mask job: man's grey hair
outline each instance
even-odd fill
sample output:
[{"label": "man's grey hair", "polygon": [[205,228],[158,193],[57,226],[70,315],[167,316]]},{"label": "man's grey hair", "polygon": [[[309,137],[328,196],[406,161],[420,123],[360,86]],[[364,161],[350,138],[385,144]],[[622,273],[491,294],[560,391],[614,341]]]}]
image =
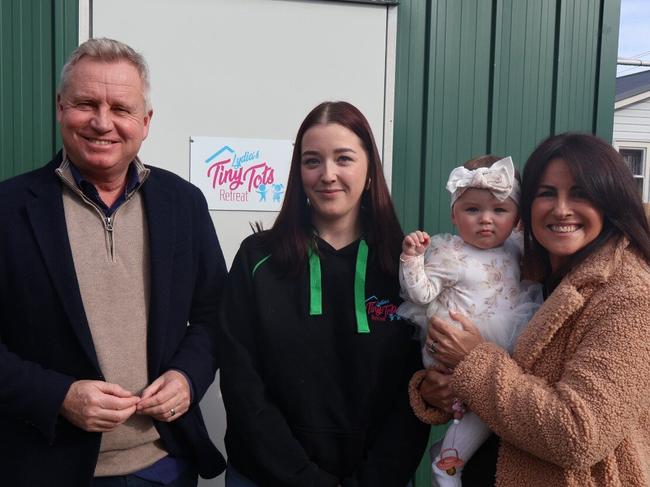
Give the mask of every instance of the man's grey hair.
[{"label": "man's grey hair", "polygon": [[61,70],[60,80],[58,93],[61,94],[68,88],[72,68],[84,57],[88,57],[98,61],[109,62],[113,62],[126,61],[132,64],[138,71],[143,87],[143,93],[146,112],[151,110],[149,71],[146,61],[142,55],[126,44],[119,41],[107,38],[96,38],[87,40],[74,50]]}]

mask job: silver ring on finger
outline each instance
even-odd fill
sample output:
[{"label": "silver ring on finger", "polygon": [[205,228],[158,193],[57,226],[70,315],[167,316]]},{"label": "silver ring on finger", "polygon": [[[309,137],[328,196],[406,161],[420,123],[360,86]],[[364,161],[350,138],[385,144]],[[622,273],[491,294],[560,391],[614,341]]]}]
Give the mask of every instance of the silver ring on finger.
[{"label": "silver ring on finger", "polygon": [[176,411],[175,408],[171,408],[170,411],[170,417],[174,417],[176,415]]},{"label": "silver ring on finger", "polygon": [[438,351],[437,350],[436,346],[437,342],[433,341],[427,345],[427,351],[431,354],[433,355],[434,354]]}]

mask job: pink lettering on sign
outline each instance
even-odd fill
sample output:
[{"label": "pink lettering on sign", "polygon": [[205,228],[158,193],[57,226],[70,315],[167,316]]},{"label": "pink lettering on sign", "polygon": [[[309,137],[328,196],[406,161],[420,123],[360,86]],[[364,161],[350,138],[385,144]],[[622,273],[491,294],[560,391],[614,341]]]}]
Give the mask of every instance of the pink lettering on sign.
[{"label": "pink lettering on sign", "polygon": [[246,183],[247,192],[257,188],[262,184],[272,184],[274,181],[274,169],[265,162],[247,167],[248,168],[240,167],[236,169],[225,166],[231,162],[231,159],[226,159],[217,162],[209,166],[207,173],[208,178],[212,177],[212,186],[214,190],[218,186],[222,186],[228,184],[229,189],[233,191]]}]

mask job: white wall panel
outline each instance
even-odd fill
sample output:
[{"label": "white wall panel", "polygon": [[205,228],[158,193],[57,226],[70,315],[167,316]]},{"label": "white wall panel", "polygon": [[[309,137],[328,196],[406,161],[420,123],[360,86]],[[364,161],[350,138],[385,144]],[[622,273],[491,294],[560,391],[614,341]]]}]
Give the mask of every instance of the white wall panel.
[{"label": "white wall panel", "polygon": [[[144,54],[150,65],[154,114],[151,131],[141,150],[143,161],[172,171],[187,179],[189,175],[189,138],[196,135],[263,138],[293,139],[299,124],[310,109],[323,100],[346,100],[356,105],[368,117],[381,151],[384,141],[386,95],[392,103],[392,86],[386,89],[386,58],[394,54],[394,46],[387,46],[387,37],[394,43],[395,35],[387,36],[387,25],[393,25],[387,6],[296,0],[92,0],[90,28],[92,37],[105,36],[122,40]],[[249,222],[259,220],[269,227],[276,213],[214,211],[212,215],[228,265],[232,260],[241,240],[250,233]],[[202,404],[210,434],[222,451],[225,419],[217,382],[208,392]],[[199,486],[222,486],[222,476],[216,480],[200,482]]]}]

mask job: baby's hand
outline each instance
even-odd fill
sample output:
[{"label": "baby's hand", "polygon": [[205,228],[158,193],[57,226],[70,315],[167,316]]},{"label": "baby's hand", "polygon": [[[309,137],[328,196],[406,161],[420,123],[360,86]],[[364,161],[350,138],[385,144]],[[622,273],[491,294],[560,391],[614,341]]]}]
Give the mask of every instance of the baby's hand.
[{"label": "baby's hand", "polygon": [[418,230],[410,233],[404,238],[402,246],[402,259],[407,260],[412,257],[422,255],[425,253],[427,247],[430,243],[430,237],[426,232]]}]

